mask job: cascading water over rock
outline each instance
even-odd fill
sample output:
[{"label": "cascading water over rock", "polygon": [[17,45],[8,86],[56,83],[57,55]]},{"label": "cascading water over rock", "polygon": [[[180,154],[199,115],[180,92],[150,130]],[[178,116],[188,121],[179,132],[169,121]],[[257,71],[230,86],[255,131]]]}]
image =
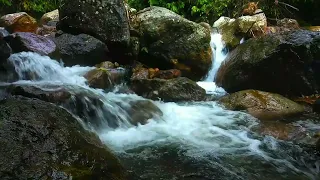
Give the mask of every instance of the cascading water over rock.
[{"label": "cascading water over rock", "polygon": [[219,33],[213,32],[211,34],[211,41],[210,43],[213,54],[212,57],[212,66],[210,70],[204,80],[200,82],[198,82],[198,86],[199,85],[206,90],[207,94],[212,94],[221,95],[225,94],[225,92],[222,87],[217,87],[214,81],[216,74],[222,62],[223,62],[227,55],[227,50],[222,40],[222,36]]},{"label": "cascading water over rock", "polygon": [[[271,137],[262,137],[250,130],[259,123],[256,119],[245,113],[226,110],[214,101],[205,102],[165,103],[158,101],[150,101],[133,94],[123,94],[115,92],[106,92],[102,90],[89,88],[83,75],[93,67],[82,67],[78,66],[64,67],[58,62],[47,57],[38,55],[34,53],[24,53],[14,54],[9,58],[10,63],[14,65],[17,74],[20,80],[13,83],[5,83],[7,84],[35,86],[46,91],[54,91],[53,86],[61,86],[68,90],[72,95],[68,102],[60,104],[81,119],[81,123],[89,129],[97,133],[104,143],[117,152],[125,167],[133,171],[143,179],[228,179],[281,179],[285,178],[308,179],[318,179],[320,162],[311,154],[301,155],[300,159],[295,158],[296,154],[302,151],[300,148],[288,143],[279,141]],[[214,75],[223,59],[223,46],[216,45],[215,62],[208,78],[208,83],[212,83]],[[143,101],[147,101],[146,105],[138,106]],[[146,113],[151,111],[151,115],[139,116]],[[141,123],[141,118],[145,118],[145,123]],[[137,115],[131,109],[138,110]],[[217,35],[212,39],[220,37]],[[135,122],[134,117],[139,121]]]}]

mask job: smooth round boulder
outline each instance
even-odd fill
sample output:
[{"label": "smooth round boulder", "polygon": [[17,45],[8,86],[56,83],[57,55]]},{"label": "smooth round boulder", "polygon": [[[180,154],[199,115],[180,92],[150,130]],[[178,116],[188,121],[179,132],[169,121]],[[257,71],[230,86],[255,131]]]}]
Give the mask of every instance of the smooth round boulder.
[{"label": "smooth round boulder", "polygon": [[103,145],[96,135],[84,129],[80,123],[70,114],[65,110],[52,104],[43,101],[24,98],[11,98],[0,101],[0,141],[1,145],[0,150],[0,173],[1,179],[60,179],[64,180],[73,179],[105,179],[120,180],[125,179],[125,171],[119,161],[107,147]]},{"label": "smooth round boulder", "polygon": [[55,38],[55,41],[58,47],[60,52],[60,56],[66,66],[80,65],[85,66],[93,66],[109,59],[107,55],[108,51],[108,49],[106,45],[101,41],[89,35],[84,34],[74,35],[64,33],[64,34],[61,35]]},{"label": "smooth round boulder", "polygon": [[37,26],[38,28],[37,22],[36,20],[25,12],[20,12],[18,13],[8,14],[1,17],[0,20],[0,27],[4,27],[9,31],[12,33],[15,32],[36,32]]},{"label": "smooth round boulder", "polygon": [[244,110],[253,116],[259,119],[264,120],[270,120],[282,118],[302,114],[304,111],[304,107],[278,94],[270,93],[262,91],[252,90],[243,90],[245,91],[240,91],[223,97],[218,101],[228,109],[237,111]]},{"label": "smooth round boulder", "polygon": [[61,4],[63,4],[59,10],[59,24],[57,28],[67,33],[74,34],[80,34],[82,33],[91,35],[96,38],[107,44],[111,54],[117,57],[123,55],[124,51],[126,51],[129,45],[130,38],[129,27],[129,23],[124,4],[123,0],[85,0],[87,1],[79,0],[62,0]]},{"label": "smooth round boulder", "polygon": [[38,54],[43,55],[54,57],[58,56],[58,50],[56,45],[53,40],[50,39],[50,38],[34,34],[35,33],[23,32],[18,32],[5,37],[5,39],[11,47],[14,52],[15,53],[27,51],[38,53]]},{"label": "smooth round boulder", "polygon": [[211,38],[209,30],[201,25],[188,20],[173,12],[165,8],[153,6],[142,10],[138,12],[132,26],[139,31],[141,35],[140,40],[140,46],[141,48],[139,57],[139,61],[150,67],[166,70],[167,69],[177,69],[181,70],[183,76],[187,77],[193,80],[199,80],[206,75],[210,68],[212,63],[212,51],[210,45],[210,40]]},{"label": "smooth round boulder", "polygon": [[320,32],[315,32],[299,30],[284,33],[282,34],[272,34],[257,38],[251,39],[240,45],[235,49],[229,53],[226,59],[222,64],[217,73],[216,80],[215,79],[217,85],[224,88],[227,92],[231,93],[248,89],[255,89],[279,94],[291,97],[299,97],[302,95],[307,95],[318,94],[320,91]]},{"label": "smooth round boulder", "polygon": [[156,79],[131,79],[130,85],[132,90],[139,95],[149,99],[159,100],[160,99],[167,102],[191,101],[201,101],[205,99],[206,93],[204,89],[200,87],[197,83],[187,78],[183,77],[176,78],[167,80],[155,78]]}]

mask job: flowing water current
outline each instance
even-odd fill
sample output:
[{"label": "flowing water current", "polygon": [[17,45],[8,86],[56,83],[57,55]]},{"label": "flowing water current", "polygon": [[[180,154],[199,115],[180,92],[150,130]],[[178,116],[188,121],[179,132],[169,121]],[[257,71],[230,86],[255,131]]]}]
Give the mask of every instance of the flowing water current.
[{"label": "flowing water current", "polygon": [[[202,102],[166,103],[159,101],[152,102],[163,112],[163,116],[153,116],[147,124],[135,126],[131,124],[131,117],[128,111],[131,102],[145,99],[133,94],[122,94],[117,92],[117,88],[112,92],[105,92],[101,90],[89,88],[83,75],[93,68],[79,66],[65,67],[59,62],[46,57],[31,53],[22,52],[11,56],[9,60],[14,66],[20,80],[12,84],[32,85],[49,91],[58,86],[62,86],[75,93],[82,92],[82,99],[86,100],[86,109],[94,109],[95,115],[91,121],[98,122],[98,127],[89,125],[85,115],[79,120],[89,129],[95,131],[106,145],[117,153],[124,166],[130,171],[132,179],[161,180],[176,180],[180,179],[197,180],[231,180],[236,179],[253,180],[258,179],[262,180],[275,179],[320,179],[320,159],[311,151],[307,151],[291,142],[281,141],[269,136],[263,136],[251,130],[258,125],[260,121],[245,113],[226,110],[215,101]],[[209,94],[220,95],[225,94],[224,89],[215,87],[214,77],[221,63],[226,56],[226,52],[221,41],[221,35],[212,35],[212,46],[214,51],[213,66],[207,78],[198,84],[204,87]],[[98,106],[90,101],[90,97],[94,97],[100,100],[103,104]],[[306,128],[310,126],[311,121],[303,121]],[[63,106],[72,112],[71,106]],[[311,128],[320,128],[316,123]],[[28,80],[32,75],[34,80]]]}]

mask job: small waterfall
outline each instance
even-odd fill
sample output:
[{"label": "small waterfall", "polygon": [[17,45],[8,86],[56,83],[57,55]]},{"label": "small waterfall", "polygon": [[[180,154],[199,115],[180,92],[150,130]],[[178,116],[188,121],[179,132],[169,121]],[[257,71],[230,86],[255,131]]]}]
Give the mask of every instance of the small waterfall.
[{"label": "small waterfall", "polygon": [[222,35],[218,33],[212,31],[211,36],[211,40],[210,44],[212,49],[213,54],[212,55],[212,66],[206,77],[203,81],[197,82],[198,84],[206,90],[207,94],[223,95],[225,92],[223,88],[219,87],[218,88],[214,82],[214,81],[216,74],[221,64],[225,59],[227,55],[227,50],[222,40]]}]

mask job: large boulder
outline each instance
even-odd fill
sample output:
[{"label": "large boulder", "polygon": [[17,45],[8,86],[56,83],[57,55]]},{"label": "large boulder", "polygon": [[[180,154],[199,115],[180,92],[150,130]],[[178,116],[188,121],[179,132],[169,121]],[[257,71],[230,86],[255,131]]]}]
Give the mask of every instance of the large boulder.
[{"label": "large boulder", "polygon": [[9,14],[5,15],[0,18],[0,27],[4,27],[9,31],[12,33],[15,32],[36,32],[37,27],[37,21],[32,17],[26,13],[24,12],[18,12],[20,13]]},{"label": "large boulder", "polygon": [[227,109],[239,111],[242,110],[246,110],[250,114],[260,119],[273,119],[282,118],[303,113],[304,111],[304,107],[280,95],[261,91],[253,90],[246,90],[240,91],[227,96],[220,98],[219,102],[223,104]]},{"label": "large boulder", "polygon": [[196,23],[192,22],[165,8],[153,6],[138,12],[133,24],[133,27],[138,30],[141,35],[140,39],[141,45],[140,44],[141,49],[139,57],[139,60],[150,67],[162,69],[171,69],[173,68],[181,70],[183,75],[197,81],[206,75],[211,66],[212,60],[212,52],[210,46],[210,31],[206,28]]},{"label": "large boulder", "polygon": [[174,102],[183,101],[201,101],[205,99],[206,93],[204,89],[200,87],[197,83],[187,78],[182,77],[167,80],[155,78],[156,79],[141,79],[135,78],[131,79],[131,89],[139,95],[147,98],[156,100],[160,99],[164,101]]},{"label": "large boulder", "polygon": [[0,173],[1,179],[76,179],[105,179],[120,180],[125,179],[125,172],[118,159],[104,146],[96,135],[85,130],[75,118],[65,110],[49,103],[38,100],[34,100],[22,98],[19,99],[12,98],[0,101],[0,141],[1,145],[0,150],[1,155],[0,160]]},{"label": "large boulder", "polygon": [[26,51],[35,52],[41,55],[45,55],[49,56],[54,57],[58,56],[58,50],[56,45],[52,39],[32,33],[26,32],[19,32],[8,36],[4,38],[9,44],[15,53]]},{"label": "large boulder", "polygon": [[65,33],[55,38],[55,41],[60,51],[60,55],[65,65],[70,66],[76,65],[89,66],[94,66],[94,65],[102,62],[108,59],[107,55],[108,49],[106,45],[104,43],[97,39],[89,35],[83,34],[76,35],[66,34]]},{"label": "large boulder", "polygon": [[82,33],[91,35],[107,44],[108,47],[112,55],[116,57],[123,55],[124,51],[128,48],[130,39],[129,24],[123,0],[89,0],[85,1],[81,0],[63,0],[62,5],[59,10],[59,22],[58,29],[68,33],[75,34],[80,34]]},{"label": "large boulder", "polygon": [[262,37],[261,38],[251,39],[240,45],[229,54],[217,73],[216,82],[218,86],[222,86],[226,91],[230,93],[248,89],[254,89],[277,93],[282,95],[295,96],[317,94],[320,90],[320,32],[301,31],[293,31],[282,34],[273,34]]}]

